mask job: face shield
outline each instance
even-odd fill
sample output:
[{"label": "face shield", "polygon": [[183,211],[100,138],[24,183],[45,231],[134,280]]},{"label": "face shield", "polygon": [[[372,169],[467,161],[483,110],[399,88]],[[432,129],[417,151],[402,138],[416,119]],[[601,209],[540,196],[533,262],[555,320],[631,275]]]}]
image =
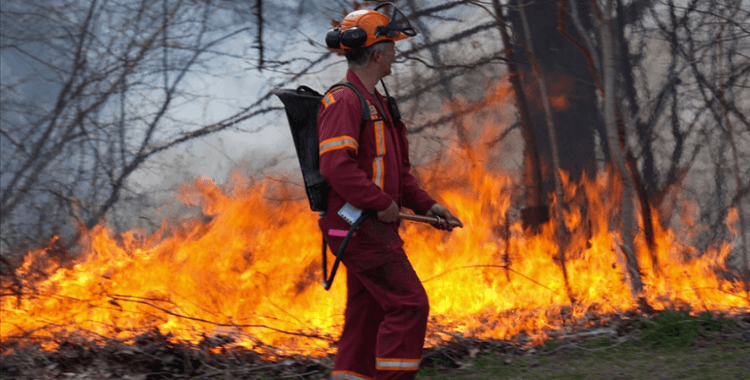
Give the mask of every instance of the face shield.
[{"label": "face shield", "polygon": [[391,38],[396,38],[399,31],[410,38],[416,36],[417,32],[411,25],[407,18],[404,15],[393,3],[388,2],[377,6],[374,10],[383,14],[390,18],[389,23],[385,26],[379,26],[376,31],[375,37],[384,36]]}]

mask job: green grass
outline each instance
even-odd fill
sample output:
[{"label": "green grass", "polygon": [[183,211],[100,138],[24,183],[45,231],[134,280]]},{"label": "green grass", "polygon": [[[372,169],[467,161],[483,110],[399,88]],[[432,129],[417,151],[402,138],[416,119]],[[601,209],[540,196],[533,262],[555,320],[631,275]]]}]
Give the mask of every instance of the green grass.
[{"label": "green grass", "polygon": [[538,353],[524,356],[510,355],[492,352],[461,360],[464,365],[462,369],[449,368],[448,363],[425,365],[417,376],[417,380],[506,379],[734,379],[750,379],[750,342],[717,339],[718,332],[737,325],[735,321],[705,313],[693,318],[687,312],[663,312],[651,319],[640,321],[640,330],[629,341],[619,342],[607,337],[590,339],[573,343],[551,341],[538,348]]},{"label": "green grass", "polygon": [[[658,378],[701,379],[750,379],[750,342],[731,341],[704,347],[680,347],[654,348],[629,342],[613,348],[593,352],[577,348],[564,348],[549,356],[531,355],[521,357],[505,356],[493,353],[478,356],[473,359],[465,359],[471,365],[460,370],[443,367],[423,368],[417,376],[417,380],[506,379],[654,379]],[[612,340],[598,339],[581,343],[579,347],[598,347],[614,344]]]},{"label": "green grass", "polygon": [[707,312],[701,314],[697,317],[690,316],[687,312],[665,311],[656,316],[651,320],[641,320],[644,326],[642,335],[640,341],[653,347],[661,345],[664,346],[685,347],[693,343],[696,338],[712,338],[717,332],[727,327],[733,327],[737,325],[734,320],[723,318],[723,316],[715,317],[711,314]]}]

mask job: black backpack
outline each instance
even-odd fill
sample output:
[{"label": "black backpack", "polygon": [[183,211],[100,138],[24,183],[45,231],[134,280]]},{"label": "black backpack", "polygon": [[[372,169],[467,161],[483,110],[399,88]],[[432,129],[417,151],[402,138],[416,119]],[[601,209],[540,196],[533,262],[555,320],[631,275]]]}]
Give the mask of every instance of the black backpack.
[{"label": "black backpack", "polygon": [[[306,86],[301,86],[296,89],[283,89],[272,91],[284,104],[303,176],[307,196],[312,210],[325,213],[329,186],[321,176],[319,164],[319,144],[317,132],[317,117],[321,101],[324,95]],[[359,97],[363,111],[360,129],[360,136],[370,117],[370,111],[366,100],[360,91],[351,82],[343,81],[331,86],[326,93],[338,86],[344,86],[353,90]]]}]

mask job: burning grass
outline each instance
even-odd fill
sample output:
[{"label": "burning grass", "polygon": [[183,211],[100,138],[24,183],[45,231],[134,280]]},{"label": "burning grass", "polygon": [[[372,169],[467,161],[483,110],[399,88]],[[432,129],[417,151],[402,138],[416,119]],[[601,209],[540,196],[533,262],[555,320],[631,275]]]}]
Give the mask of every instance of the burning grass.
[{"label": "burning grass", "polygon": [[[153,235],[139,237],[136,230],[115,238],[103,224],[85,233],[81,256],[73,263],[60,264],[47,259],[52,247],[30,252],[16,273],[23,285],[14,297],[5,291],[2,300],[2,341],[41,339],[65,331],[126,340],[157,328],[174,339],[198,344],[204,336],[231,335],[238,345],[265,355],[276,355],[274,350],[320,357],[330,354],[341,326],[345,295],[344,272],[329,293],[316,283],[320,277],[319,232],[304,202],[267,200],[291,198],[289,188],[271,188],[270,182],[260,181],[249,187],[220,187],[210,181],[198,180],[180,191],[182,202],[199,206],[212,220],[190,219],[175,227],[166,224]],[[610,223],[616,216],[615,189],[606,175],[580,184],[566,184],[566,198],[587,198],[586,215],[592,222],[590,231],[583,221],[583,207],[571,202],[564,220],[570,234],[568,269],[577,303],[571,306],[566,296],[554,240],[554,222],[547,224],[537,236],[524,232],[519,222],[511,220],[511,191],[515,185],[509,176],[455,164],[453,183],[430,189],[455,210],[468,226],[449,235],[422,225],[405,223],[403,230],[407,251],[429,294],[434,324],[445,331],[483,339],[510,339],[520,334],[537,343],[556,332],[573,326],[569,321],[587,320],[586,315],[612,315],[637,309],[625,280],[623,264],[618,254],[618,238]],[[739,312],[748,306],[748,297],[739,281],[729,281],[715,273],[728,270],[723,263],[734,242],[725,242],[718,251],[699,252],[687,244],[683,234],[667,229],[656,229],[657,265],[641,238],[637,242],[648,302],[656,309],[690,309],[697,313],[707,311]],[[3,289],[18,289],[18,284],[3,278]],[[439,343],[431,334],[430,345]]]},{"label": "burning grass", "polygon": [[[316,284],[320,275],[319,236],[314,217],[300,201],[271,201],[267,199],[291,199],[289,187],[271,188],[269,181],[259,181],[248,187],[236,186],[223,189],[211,182],[197,179],[191,186],[184,186],[180,194],[183,203],[201,206],[203,214],[213,217],[208,223],[198,219],[186,220],[176,227],[165,224],[153,235],[140,237],[136,230],[115,238],[104,224],[84,233],[81,256],[71,265],[47,260],[51,247],[30,252],[16,274],[23,282],[23,294],[2,297],[2,340],[46,335],[50,329],[87,331],[118,339],[135,336],[156,327],[176,338],[197,343],[201,335],[224,331],[239,335],[248,348],[257,348],[255,340],[309,354],[325,355],[340,328],[345,296],[343,273],[330,293]],[[461,157],[450,158],[453,182],[446,185],[424,175],[437,188],[431,189],[463,219],[467,226],[448,235],[422,225],[405,223],[402,232],[411,261],[422,278],[431,301],[431,314],[450,330],[483,338],[507,339],[524,331],[540,341],[547,331],[562,328],[565,313],[578,318],[589,312],[604,314],[633,310],[636,306],[624,278],[625,269],[611,221],[616,219],[616,189],[607,175],[579,184],[566,184],[566,202],[584,198],[588,204],[571,203],[565,216],[566,228],[571,231],[567,264],[573,293],[579,302],[571,307],[565,293],[554,236],[554,221],[546,225],[538,235],[525,234],[519,222],[511,220],[511,191],[516,185],[510,177],[467,165],[454,165]],[[697,312],[717,310],[732,312],[748,306],[748,297],[740,283],[717,276],[734,243],[725,241],[719,250],[699,252],[683,239],[692,232],[656,229],[656,264],[642,239],[638,239],[638,253],[646,287],[645,297],[656,310],[688,305]],[[3,288],[10,289],[19,285],[3,279]],[[584,209],[591,226],[584,222]]]}]

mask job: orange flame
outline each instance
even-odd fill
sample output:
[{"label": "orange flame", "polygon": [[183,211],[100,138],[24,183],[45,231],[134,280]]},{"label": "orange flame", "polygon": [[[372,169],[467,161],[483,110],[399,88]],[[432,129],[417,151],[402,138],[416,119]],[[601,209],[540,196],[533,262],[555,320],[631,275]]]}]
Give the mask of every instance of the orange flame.
[{"label": "orange flame", "polygon": [[[345,271],[341,271],[331,292],[325,292],[320,284],[320,233],[305,200],[298,200],[298,190],[266,180],[252,182],[233,174],[231,183],[223,188],[210,181],[196,179],[191,186],[182,186],[179,196],[184,203],[201,206],[203,214],[213,217],[209,222],[195,219],[164,225],[155,233],[141,237],[141,231],[131,231],[116,238],[104,224],[85,233],[80,260],[69,268],[45,262],[45,248],[29,253],[18,273],[21,278],[41,270],[50,276],[29,283],[24,296],[0,298],[2,310],[1,338],[40,337],[67,330],[127,340],[156,327],[174,338],[197,342],[209,334],[233,335],[237,344],[273,355],[273,347],[314,356],[329,354],[342,326],[345,301]],[[405,222],[402,230],[406,251],[427,290],[431,306],[431,327],[482,338],[507,339],[524,332],[537,341],[564,326],[563,309],[569,321],[591,312],[605,314],[637,308],[624,277],[626,271],[618,255],[619,239],[610,220],[616,220],[619,190],[606,172],[593,180],[565,184],[566,212],[563,219],[572,236],[567,251],[567,268],[576,305],[569,305],[556,252],[554,220],[543,227],[540,235],[525,234],[519,221],[509,220],[513,213],[511,193],[519,185],[514,177],[485,167],[490,152],[474,151],[472,163],[459,149],[450,149],[437,168],[418,173],[425,181],[426,189],[451,208],[467,226],[448,235],[421,224]],[[694,311],[736,311],[748,305],[748,296],[739,282],[731,282],[716,275],[735,242],[725,242],[720,249],[701,252],[685,243],[684,234],[689,233],[692,221],[686,215],[687,233],[663,228],[655,218],[657,269],[641,236],[636,242],[648,302],[657,309],[688,305]],[[483,140],[496,125],[485,125],[476,140]],[[436,172],[450,172],[449,179],[428,178]],[[431,334],[432,345],[440,340]]]}]

